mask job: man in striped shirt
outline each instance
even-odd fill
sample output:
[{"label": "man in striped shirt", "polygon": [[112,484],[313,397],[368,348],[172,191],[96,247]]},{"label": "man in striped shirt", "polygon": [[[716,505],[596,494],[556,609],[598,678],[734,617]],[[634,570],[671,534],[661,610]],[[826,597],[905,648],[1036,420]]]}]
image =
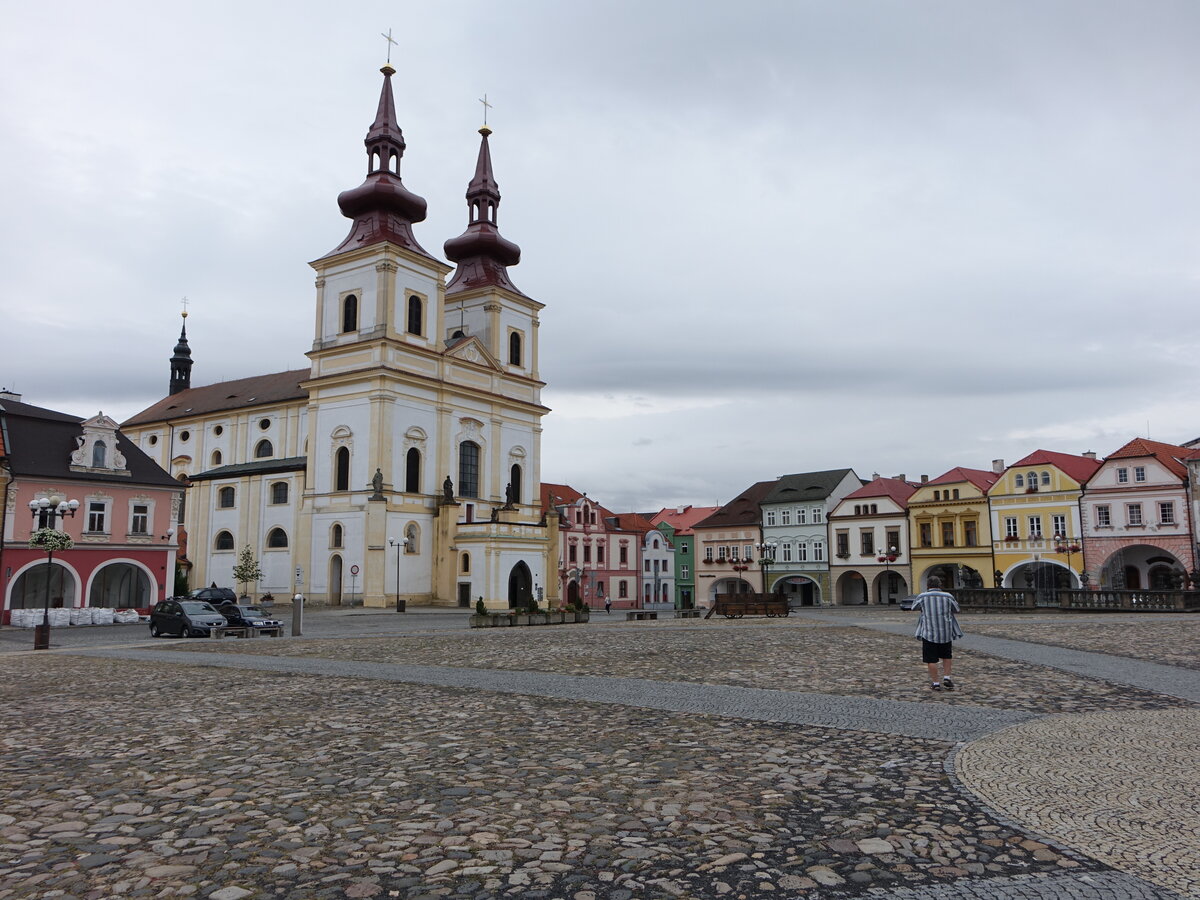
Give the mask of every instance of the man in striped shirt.
[{"label": "man in striped shirt", "polygon": [[[952,665],[952,641],[964,636],[955,617],[960,607],[951,594],[941,590],[943,580],[934,574],[928,578],[927,589],[914,600],[912,608],[921,612],[914,635],[922,639],[922,659],[927,665],[931,680],[931,689],[935,691],[954,691],[954,683],[951,677]],[[939,683],[938,662],[942,666],[942,676]]]}]

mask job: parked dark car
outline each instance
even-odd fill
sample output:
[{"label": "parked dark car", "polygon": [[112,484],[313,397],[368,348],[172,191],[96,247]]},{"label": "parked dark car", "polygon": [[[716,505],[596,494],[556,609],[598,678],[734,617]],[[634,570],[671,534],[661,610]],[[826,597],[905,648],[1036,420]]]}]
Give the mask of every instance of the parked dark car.
[{"label": "parked dark car", "polygon": [[175,635],[181,637],[198,636],[209,637],[213,627],[224,627],[228,622],[210,603],[184,598],[172,598],[158,602],[151,613],[149,629],[152,637]]},{"label": "parked dark car", "polygon": [[194,590],[188,594],[186,599],[205,601],[216,607],[226,603],[237,603],[237,594],[231,589],[211,586]]},{"label": "parked dark car", "polygon": [[282,622],[269,616],[261,607],[252,605],[243,606],[232,603],[224,603],[217,610],[225,617],[231,627],[247,627],[259,629],[281,628]]}]

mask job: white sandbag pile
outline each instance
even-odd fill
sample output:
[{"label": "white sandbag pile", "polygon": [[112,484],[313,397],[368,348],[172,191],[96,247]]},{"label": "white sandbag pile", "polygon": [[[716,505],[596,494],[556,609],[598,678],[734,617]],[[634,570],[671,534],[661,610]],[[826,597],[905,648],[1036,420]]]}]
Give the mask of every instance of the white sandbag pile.
[{"label": "white sandbag pile", "polygon": [[114,610],[107,608],[92,608],[92,625],[109,625],[114,624]]},{"label": "white sandbag pile", "polygon": [[113,622],[116,624],[137,624],[140,620],[137,611],[133,609],[120,609],[113,612]]}]

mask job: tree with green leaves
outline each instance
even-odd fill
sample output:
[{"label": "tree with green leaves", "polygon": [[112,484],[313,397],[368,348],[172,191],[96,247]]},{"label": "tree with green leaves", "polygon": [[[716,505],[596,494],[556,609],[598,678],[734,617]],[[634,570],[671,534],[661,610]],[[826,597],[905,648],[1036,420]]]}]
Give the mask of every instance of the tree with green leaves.
[{"label": "tree with green leaves", "polygon": [[233,566],[232,573],[235,582],[244,585],[243,594],[248,593],[248,588],[251,583],[255,583],[263,577],[262,569],[252,550],[248,543],[239,554],[237,564]]}]

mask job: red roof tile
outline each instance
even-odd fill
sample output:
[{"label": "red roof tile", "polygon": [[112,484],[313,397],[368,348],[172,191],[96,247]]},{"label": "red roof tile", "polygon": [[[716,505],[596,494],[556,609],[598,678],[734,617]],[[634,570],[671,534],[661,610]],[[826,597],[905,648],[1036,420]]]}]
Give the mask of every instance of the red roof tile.
[{"label": "red roof tile", "polygon": [[608,517],[618,529],[624,531],[644,534],[654,529],[653,523],[642,515],[637,513],[624,513]]},{"label": "red roof tile", "polygon": [[309,393],[299,386],[311,377],[311,369],[305,368],[234,380],[188,389],[166,397],[124,422],[122,426],[139,425],[229,410],[236,410],[307,398]]},{"label": "red roof tile", "polygon": [[1156,459],[1178,477],[1183,478],[1187,476],[1187,467],[1181,460],[1200,458],[1200,447],[1186,447],[1158,442],[1142,438],[1135,438],[1107,456],[1105,460],[1152,457]]},{"label": "red roof tile", "polygon": [[985,492],[998,480],[999,474],[989,470],[977,470],[961,467],[956,467],[925,484],[940,484],[969,482]]},{"label": "red roof tile", "polygon": [[668,524],[673,528],[676,535],[691,534],[693,525],[716,512],[719,507],[697,507],[689,505],[681,508],[677,507],[665,508],[651,517],[653,525]]},{"label": "red roof tile", "polygon": [[874,480],[846,496],[843,500],[886,497],[898,504],[902,509],[906,507],[908,500],[920,485],[898,479],[881,477]]},{"label": "red roof tile", "polygon": [[1053,465],[1082,485],[1101,466],[1101,462],[1092,458],[1083,456],[1039,449],[1008,467],[1013,468],[1024,466]]}]

